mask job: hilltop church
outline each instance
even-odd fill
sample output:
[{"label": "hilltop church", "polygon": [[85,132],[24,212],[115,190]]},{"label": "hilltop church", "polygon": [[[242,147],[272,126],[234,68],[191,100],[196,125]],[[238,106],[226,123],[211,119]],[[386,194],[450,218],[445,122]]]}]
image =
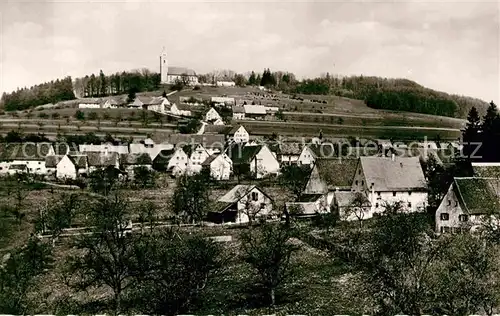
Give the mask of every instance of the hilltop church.
[{"label": "hilltop church", "polygon": [[189,84],[193,85],[198,84],[198,78],[194,70],[188,68],[182,67],[169,67],[168,63],[167,54],[164,48],[160,56],[160,64],[161,84],[174,84],[178,78],[181,81],[183,76],[186,76],[189,82]]}]

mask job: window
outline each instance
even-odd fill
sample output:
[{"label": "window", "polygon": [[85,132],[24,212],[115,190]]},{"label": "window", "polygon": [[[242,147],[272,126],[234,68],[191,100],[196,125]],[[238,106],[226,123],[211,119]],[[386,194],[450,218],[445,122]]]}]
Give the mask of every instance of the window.
[{"label": "window", "polygon": [[393,197],[397,196],[396,195],[396,192],[393,192]]},{"label": "window", "polygon": [[39,160],[38,164],[40,165],[41,163]]},{"label": "window", "polygon": [[357,181],[356,179],[355,184],[358,185],[358,180]]},{"label": "window", "polygon": [[448,206],[452,205],[451,204],[451,200],[448,200]]},{"label": "window", "polygon": [[462,222],[467,222],[468,220],[468,215],[466,214],[463,214],[459,215],[459,221]]},{"label": "window", "polygon": [[441,213],[440,216],[440,220],[445,221],[449,220],[449,214],[447,213]]},{"label": "window", "polygon": [[412,192],[410,191],[409,190],[408,195],[411,196]]},{"label": "window", "polygon": [[411,202],[408,202],[408,207],[411,208],[412,206]]},{"label": "window", "polygon": [[380,198],[381,195],[381,192],[377,192],[377,194]]},{"label": "window", "polygon": [[375,206],[375,208],[378,208],[379,207],[379,203],[376,203]]},{"label": "window", "polygon": [[252,192],[251,197],[253,201],[257,201],[258,199],[258,193],[256,192]]},{"label": "window", "polygon": [[179,156],[177,156],[177,160],[179,160]]},{"label": "window", "polygon": [[458,205],[458,201],[455,201],[455,207],[459,206]]},{"label": "window", "polygon": [[359,174],[361,174],[361,170],[359,168],[358,173]]},{"label": "window", "polygon": [[364,184],[364,180],[362,180],[361,183],[362,187]]}]

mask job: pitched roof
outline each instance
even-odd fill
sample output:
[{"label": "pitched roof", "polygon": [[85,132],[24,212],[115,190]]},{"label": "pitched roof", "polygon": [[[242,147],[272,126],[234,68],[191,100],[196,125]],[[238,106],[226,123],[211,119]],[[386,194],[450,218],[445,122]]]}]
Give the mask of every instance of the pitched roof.
[{"label": "pitched roof", "polygon": [[170,134],[168,137],[168,142],[176,146],[182,145],[193,144],[200,144],[206,148],[217,148],[221,149],[224,148],[225,142],[225,135],[219,134],[209,134],[205,135],[191,134]]},{"label": "pitched roof", "polygon": [[235,113],[245,113],[245,108],[242,106],[233,106],[232,108],[232,112]]},{"label": "pitched roof", "polygon": [[189,76],[196,76],[196,72],[194,70],[184,67],[180,67],[170,66],[169,65],[167,74],[170,75],[183,75],[185,74]]},{"label": "pitched roof", "polygon": [[205,159],[205,160],[202,164],[202,166],[208,166],[220,155],[218,154],[214,154],[210,156]]},{"label": "pitched roof", "polygon": [[79,151],[78,150],[78,146],[75,144],[70,144],[62,142],[60,143],[54,143],[53,146],[54,151],[55,155],[65,155],[71,152]]},{"label": "pitched roof", "polygon": [[174,104],[177,108],[178,110],[183,111],[191,111],[192,107],[190,105],[184,104]]},{"label": "pitched roof", "polygon": [[156,156],[153,161],[155,164],[168,163],[174,154],[176,150],[174,149],[170,149],[168,150],[161,150],[159,154],[157,155]]},{"label": "pitched roof", "polygon": [[366,195],[358,192],[356,192],[336,191],[334,195],[336,202],[339,207],[344,207],[352,205],[352,204],[358,196],[361,200],[363,206],[370,206],[371,204]]},{"label": "pitched roof", "polygon": [[61,161],[64,156],[62,155],[51,155],[45,157],[45,162],[46,168],[56,168],[57,164]]},{"label": "pitched roof", "polygon": [[315,202],[323,196],[323,194],[302,194],[301,197],[295,202],[300,202],[304,203],[311,202]]},{"label": "pitched roof", "polygon": [[474,175],[474,176],[479,177],[496,178],[500,178],[500,163],[471,163]]},{"label": "pitched roof", "polygon": [[81,104],[99,104],[101,103],[101,99],[99,98],[82,98],[84,99],[79,99],[78,103]]},{"label": "pitched roof", "polygon": [[454,178],[454,182],[453,185],[458,199],[462,207],[470,214],[488,214],[500,212],[500,179],[494,178]]},{"label": "pitched roof", "polygon": [[357,165],[357,159],[320,158],[316,160],[313,169],[316,168],[318,172],[320,180],[324,182],[329,190],[337,188],[350,188],[356,171]]},{"label": "pitched roof", "polygon": [[46,142],[44,143],[37,143],[27,142],[25,143],[6,143],[0,145],[0,160],[8,161],[11,160],[45,160],[45,157],[48,155],[49,151],[52,147],[51,143]]},{"label": "pitched roof", "polygon": [[334,146],[334,144],[330,143],[326,143],[322,144],[314,144],[308,145],[309,148],[316,158],[333,158],[335,153]]},{"label": "pitched roof", "polygon": [[78,154],[74,155],[69,154],[68,157],[73,163],[77,169],[83,169],[87,167],[87,155]]},{"label": "pitched roof", "polygon": [[248,104],[243,106],[246,114],[252,114],[265,115],[267,114],[265,106],[257,105],[248,105]]},{"label": "pitched roof", "polygon": [[217,200],[219,202],[230,203],[234,203],[238,201],[243,197],[246,195],[255,188],[257,189],[265,195],[270,198],[264,191],[255,185],[247,185],[239,184],[234,187],[228,192]]},{"label": "pitched roof", "polygon": [[118,153],[114,152],[108,153],[106,156],[104,153],[98,152],[86,152],[87,157],[89,166],[102,167],[111,166],[115,166],[118,161],[119,158]]},{"label": "pitched roof", "polygon": [[141,153],[139,154],[124,154],[120,155],[120,164],[125,165],[151,165],[152,161],[150,155],[147,153]]},{"label": "pitched roof", "polygon": [[302,148],[302,144],[300,143],[284,142],[280,142],[278,148],[278,153],[279,153],[283,155],[300,155]]},{"label": "pitched roof", "polygon": [[425,178],[418,157],[396,157],[393,161],[391,158],[381,157],[361,157],[360,161],[368,188],[373,182],[375,191],[387,191],[410,190],[425,190],[427,187]]},{"label": "pitched roof", "polygon": [[223,135],[230,134],[228,133],[232,130],[232,126],[224,125],[210,125],[206,124],[204,128],[204,134],[225,134]]},{"label": "pitched roof", "polygon": [[234,164],[246,164],[251,162],[252,160],[262,148],[262,145],[252,146],[244,146],[241,144],[234,144],[227,149],[227,154]]}]

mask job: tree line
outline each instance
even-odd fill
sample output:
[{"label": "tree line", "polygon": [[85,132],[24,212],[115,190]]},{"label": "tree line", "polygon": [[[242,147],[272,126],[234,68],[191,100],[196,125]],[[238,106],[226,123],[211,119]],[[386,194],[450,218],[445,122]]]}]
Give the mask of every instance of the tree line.
[{"label": "tree line", "polygon": [[133,92],[133,93],[158,90],[161,82],[161,78],[159,73],[152,72],[147,69],[143,69],[129,72],[119,72],[109,75],[105,75],[101,69],[97,77],[95,74],[87,75],[82,78],[76,78],[74,84],[76,93],[82,97],[101,97],[129,93]]},{"label": "tree line", "polygon": [[6,111],[15,111],[27,109],[33,107],[50,103],[54,104],[61,101],[71,100],[76,99],[73,90],[73,85],[71,77],[67,77],[63,79],[58,79],[32,86],[28,88],[25,87],[9,93],[4,92],[0,102],[3,107]]}]

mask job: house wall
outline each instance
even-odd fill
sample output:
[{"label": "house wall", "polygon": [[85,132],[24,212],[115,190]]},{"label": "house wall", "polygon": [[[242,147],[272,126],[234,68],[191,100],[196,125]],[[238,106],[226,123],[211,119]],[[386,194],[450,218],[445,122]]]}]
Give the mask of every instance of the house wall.
[{"label": "house wall", "polygon": [[125,154],[129,153],[128,146],[126,145],[112,145],[102,144],[98,145],[90,144],[81,144],[83,145],[79,145],[79,151],[82,152],[99,152],[103,153],[108,152],[110,153],[115,152],[121,154]]},{"label": "house wall", "polygon": [[305,146],[302,151],[297,160],[298,164],[301,165],[310,165],[312,168],[313,166],[315,161],[315,157],[311,150],[306,146]]},{"label": "house wall", "polygon": [[237,129],[237,130],[234,134],[233,139],[235,143],[244,143],[249,141],[250,140],[250,136],[249,134],[243,126]]},{"label": "house wall", "polygon": [[297,163],[299,159],[300,155],[280,155],[280,162],[283,163],[288,164]]},{"label": "house wall", "polygon": [[89,103],[91,104],[88,104],[82,103],[78,105],[78,108],[82,109],[87,108],[96,109],[100,108],[100,104],[96,103],[96,104]]},{"label": "house wall", "polygon": [[236,120],[241,120],[245,119],[245,113],[233,113],[233,119]]},{"label": "house wall", "polygon": [[10,166],[10,163],[8,162],[0,162],[0,174],[7,174]]},{"label": "house wall", "polygon": [[189,161],[188,162],[189,159],[186,153],[180,148],[178,148],[174,153],[167,166],[167,169],[174,167],[176,168],[174,169],[183,173],[185,171]]},{"label": "house wall", "polygon": [[205,120],[206,122],[214,120],[222,119],[220,115],[218,113],[214,108],[212,108],[206,113]]},{"label": "house wall", "polygon": [[316,166],[314,166],[312,170],[308,181],[304,190],[304,193],[309,194],[327,193],[328,189],[326,183],[320,179],[318,170]]},{"label": "house wall", "polygon": [[[249,198],[251,202],[255,207],[261,206],[261,210],[257,213],[256,217],[268,215],[272,212],[272,201],[265,195],[261,191],[254,187],[250,192],[237,202],[238,215],[235,223],[249,223],[248,211],[246,211],[246,205]],[[257,194],[257,201],[254,201],[251,199],[253,191]]]},{"label": "house wall", "polygon": [[210,156],[203,146],[199,145],[198,145],[194,151],[191,154],[190,158],[192,165],[200,165]]},{"label": "house wall", "polygon": [[59,162],[56,167],[56,177],[60,179],[76,179],[77,175],[77,170],[75,166],[68,156],[63,156],[61,160]]},{"label": "house wall", "polygon": [[232,162],[227,155],[223,154],[219,155],[216,159],[211,162],[210,167],[210,174],[213,179],[218,180],[229,180],[230,175],[232,171]]},{"label": "house wall", "polygon": [[261,178],[268,174],[278,174],[280,169],[279,163],[274,155],[267,146],[263,146],[251,162],[250,165],[250,172],[256,174],[256,178]]},{"label": "house wall", "polygon": [[41,175],[45,175],[47,174],[47,170],[45,165],[45,161],[37,160],[15,160],[10,163],[12,164],[23,164],[27,166],[27,170],[29,173]]},{"label": "house wall", "polygon": [[[471,215],[467,222],[460,221],[460,215],[465,215],[467,214],[462,208],[453,189],[453,185],[450,185],[450,187],[445,195],[442,200],[435,214],[435,225],[436,233],[452,232],[456,229],[464,226],[465,225],[471,225],[473,229],[479,225],[483,216],[477,216]],[[446,213],[450,216],[448,220],[441,220],[441,214]]]}]

